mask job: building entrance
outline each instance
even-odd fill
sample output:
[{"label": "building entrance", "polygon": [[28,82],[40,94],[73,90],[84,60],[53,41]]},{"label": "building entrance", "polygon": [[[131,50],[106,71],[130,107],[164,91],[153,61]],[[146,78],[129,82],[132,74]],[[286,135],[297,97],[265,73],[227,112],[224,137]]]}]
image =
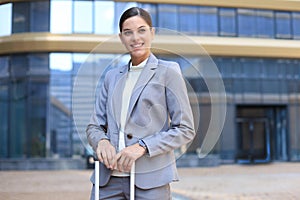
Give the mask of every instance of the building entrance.
[{"label": "building entrance", "polygon": [[287,110],[286,106],[238,106],[237,109],[236,128],[237,136],[237,154],[236,158],[238,163],[259,163],[270,162],[274,160],[284,161],[288,160],[287,143],[288,134],[287,127]]}]

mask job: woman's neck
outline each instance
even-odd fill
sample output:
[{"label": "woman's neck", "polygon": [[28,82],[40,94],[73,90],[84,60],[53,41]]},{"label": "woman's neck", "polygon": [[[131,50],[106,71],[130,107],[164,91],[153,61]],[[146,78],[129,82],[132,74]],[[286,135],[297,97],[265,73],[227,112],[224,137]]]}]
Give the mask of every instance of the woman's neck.
[{"label": "woman's neck", "polygon": [[131,57],[131,61],[133,66],[137,66],[138,65],[148,58],[150,55],[150,53],[142,57],[138,57],[134,58],[136,57]]}]

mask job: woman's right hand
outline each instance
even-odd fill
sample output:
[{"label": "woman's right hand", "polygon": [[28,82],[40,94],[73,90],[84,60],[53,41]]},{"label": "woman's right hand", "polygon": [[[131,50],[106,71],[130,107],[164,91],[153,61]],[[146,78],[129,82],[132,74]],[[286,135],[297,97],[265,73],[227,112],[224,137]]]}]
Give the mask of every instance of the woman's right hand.
[{"label": "woman's right hand", "polygon": [[114,169],[115,167],[115,162],[114,160],[116,155],[116,151],[113,145],[111,145],[110,141],[106,139],[99,140],[96,153],[99,160],[101,162],[109,169]]}]

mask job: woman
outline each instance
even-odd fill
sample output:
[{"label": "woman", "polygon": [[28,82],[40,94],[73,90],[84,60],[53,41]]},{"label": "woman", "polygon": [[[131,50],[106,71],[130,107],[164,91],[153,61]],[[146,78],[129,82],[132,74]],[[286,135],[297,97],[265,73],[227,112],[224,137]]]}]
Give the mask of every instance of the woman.
[{"label": "woman", "polygon": [[[192,113],[184,80],[177,63],[157,59],[151,52],[151,43],[154,37],[155,33],[149,13],[140,8],[134,7],[124,11],[119,21],[120,39],[128,51],[131,57],[128,65],[112,69],[106,73],[94,111],[87,129],[87,138],[97,155],[100,162],[100,199],[129,199],[129,172],[133,163],[135,162],[135,199],[141,199],[166,200],[171,199],[170,182],[178,180],[175,161],[174,150],[191,141],[195,135]],[[94,183],[94,173],[90,180]],[[93,200],[93,187],[91,198]]]}]

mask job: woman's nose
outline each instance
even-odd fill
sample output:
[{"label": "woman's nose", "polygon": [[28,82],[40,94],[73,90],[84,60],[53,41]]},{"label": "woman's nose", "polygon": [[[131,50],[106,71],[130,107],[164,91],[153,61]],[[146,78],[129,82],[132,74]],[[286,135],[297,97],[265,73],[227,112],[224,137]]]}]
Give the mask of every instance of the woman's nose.
[{"label": "woman's nose", "polygon": [[132,40],[135,41],[136,41],[140,36],[138,32],[133,32],[132,36]]}]

